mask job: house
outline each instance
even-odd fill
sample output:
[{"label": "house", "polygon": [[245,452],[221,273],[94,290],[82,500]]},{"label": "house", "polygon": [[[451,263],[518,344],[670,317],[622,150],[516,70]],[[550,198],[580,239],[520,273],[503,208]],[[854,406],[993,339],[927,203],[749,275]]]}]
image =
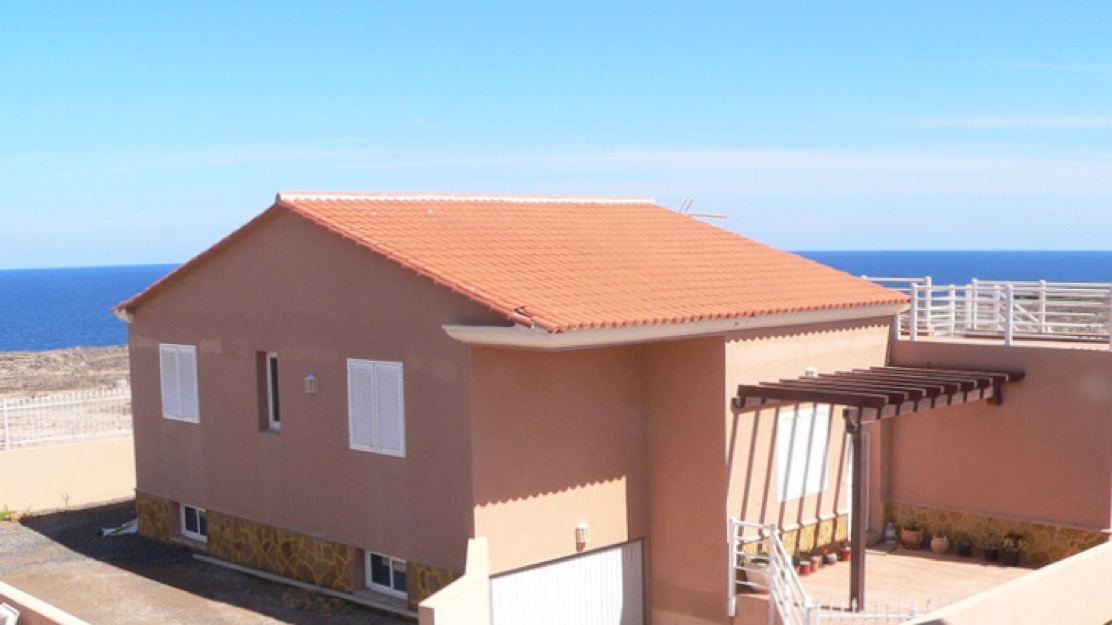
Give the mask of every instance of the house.
[{"label": "house", "polygon": [[[140,531],[148,536],[187,544],[216,558],[340,591],[395,598],[413,608],[466,573],[469,543],[484,538],[495,623],[590,622],[590,614],[605,614],[622,623],[727,623],[734,576],[727,537],[730,516],[777,526],[790,544],[809,547],[842,539],[849,533],[851,457],[841,401],[763,395],[752,409],[738,387],[888,365],[895,314],[908,306],[904,295],[668,210],[644,198],[282,193],[268,210],[115,310],[129,322]],[[875,503],[858,527],[881,527],[885,502],[874,492]],[[1000,398],[999,380],[976,397]]]}]

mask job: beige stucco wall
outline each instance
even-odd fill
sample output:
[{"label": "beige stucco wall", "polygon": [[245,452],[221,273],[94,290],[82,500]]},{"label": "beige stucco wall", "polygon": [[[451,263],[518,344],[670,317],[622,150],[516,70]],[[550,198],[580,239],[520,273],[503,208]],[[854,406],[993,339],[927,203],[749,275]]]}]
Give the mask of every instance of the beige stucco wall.
[{"label": "beige stucco wall", "polygon": [[[817,523],[848,512],[849,506],[847,482],[850,471],[847,454],[848,446],[841,406],[830,409],[830,443],[827,450],[827,491],[800,499],[780,502],[775,435],[778,411],[775,407],[761,409],[751,408],[728,413],[729,450],[732,458],[727,506],[730,515],[749,521],[775,525],[788,530]],[[886,365],[890,319],[883,318],[787,330],[769,331],[731,337],[727,347],[728,398],[736,395],[737,385],[800,378],[811,366],[821,374]],[[875,474],[870,494],[874,503],[869,508],[878,509],[883,486],[879,474]],[[880,466],[878,437],[874,437],[874,466]],[[879,515],[869,524],[879,526]]]},{"label": "beige stucco wall", "polygon": [[[466,541],[472,535],[468,365],[469,349],[444,335],[443,323],[497,323],[492,314],[441,287],[297,217],[280,211],[269,217],[139,307],[130,328],[138,489],[150,494],[452,570],[463,571]],[[348,449],[346,359],[402,361],[404,370],[407,457],[399,458]],[[160,407],[158,343],[197,344],[201,424],[163,420]],[[256,352],[278,353],[282,411],[281,434],[260,431]],[[319,393],[305,394],[302,380],[311,373],[319,378]]]},{"label": "beige stucco wall", "polygon": [[[556,352],[474,349],[473,360],[475,532],[490,539],[491,570],[495,574],[581,552],[573,540],[576,523],[591,524],[591,550],[645,537],[647,602],[653,623],[725,623],[728,583],[726,530],[728,513],[768,522],[817,522],[820,512],[831,517],[844,490],[806,499],[804,507],[754,504],[774,478],[771,418],[754,429],[752,411],[738,415],[729,406],[738,384],[800,376],[809,365],[828,371],[885,364],[889,320],[875,320],[601,349]],[[837,415],[830,457],[835,474],[843,469],[841,425]],[[831,479],[832,491],[842,482]]]},{"label": "beige stucco wall", "polygon": [[29,511],[38,512],[85,506],[130,498],[135,494],[135,463],[132,436],[125,436],[70,444],[18,449],[0,452],[0,499],[0,508],[23,512]]},{"label": "beige stucco wall", "polygon": [[[475,535],[489,538],[491,572],[495,574],[527,565],[624,542],[646,535],[647,460],[645,453],[644,385],[640,347],[548,352],[475,348],[473,355],[473,421],[475,520]],[[577,546],[574,529],[580,522],[591,525],[591,543]]]},{"label": "beige stucco wall", "polygon": [[893,345],[893,361],[897,364],[979,369],[1018,369],[1027,372],[1024,380],[1005,386],[1002,406],[980,402],[949,407],[892,421],[890,431],[891,496],[894,500],[1086,529],[1104,530],[1112,526],[1112,351],[1035,346],[1011,346],[948,342],[899,342]]}]

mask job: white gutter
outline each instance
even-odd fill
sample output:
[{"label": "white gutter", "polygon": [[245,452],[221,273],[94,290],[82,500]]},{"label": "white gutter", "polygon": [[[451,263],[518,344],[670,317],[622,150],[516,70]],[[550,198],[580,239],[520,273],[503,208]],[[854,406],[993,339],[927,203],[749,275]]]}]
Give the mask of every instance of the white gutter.
[{"label": "white gutter", "polygon": [[529,328],[522,325],[507,327],[445,324],[441,327],[451,338],[467,344],[484,346],[546,350],[556,350],[617,345],[716,335],[737,331],[836,322],[896,315],[909,307],[906,303],[888,305],[855,307],[681,323],[586,329],[555,333],[538,328]]},{"label": "white gutter", "polygon": [[122,321],[129,324],[134,320],[134,315],[126,309],[120,308],[115,308],[111,310],[115,316]]}]

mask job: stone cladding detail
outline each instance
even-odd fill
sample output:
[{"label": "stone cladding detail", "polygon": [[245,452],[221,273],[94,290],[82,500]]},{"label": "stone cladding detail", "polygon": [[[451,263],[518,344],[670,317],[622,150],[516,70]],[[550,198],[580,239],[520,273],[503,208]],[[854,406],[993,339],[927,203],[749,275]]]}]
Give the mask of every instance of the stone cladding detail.
[{"label": "stone cladding detail", "polygon": [[170,542],[171,537],[170,530],[170,512],[171,506],[168,500],[136,490],[135,506],[139,524],[139,534],[148,538],[165,542]]},{"label": "stone cladding detail", "polygon": [[420,563],[409,561],[407,565],[407,575],[409,602],[411,609],[418,604],[461,577],[459,573]]},{"label": "stone cladding detail", "polygon": [[347,593],[354,592],[354,549],[350,546],[263,524],[252,522],[209,509],[207,517],[208,525],[208,549],[211,556],[245,566]]},{"label": "stone cladding detail", "polygon": [[885,520],[892,520],[898,527],[914,520],[929,534],[944,533],[950,540],[952,550],[956,548],[957,541],[964,536],[969,538],[979,552],[990,542],[997,542],[1007,533],[1019,533],[1029,541],[1029,547],[1022,556],[1028,563],[1042,565],[1061,560],[1108,541],[1110,537],[1105,532],[1064,527],[1055,525],[998,518],[976,513],[937,509],[924,506],[890,501],[885,503]]},{"label": "stone cladding detail", "polygon": [[[848,539],[848,515],[840,515],[832,519],[827,519],[795,529],[782,532],[781,539],[788,554],[792,555],[808,552],[825,547],[833,549]],[[757,549],[757,544],[748,544],[743,547],[743,553],[755,553]]]}]

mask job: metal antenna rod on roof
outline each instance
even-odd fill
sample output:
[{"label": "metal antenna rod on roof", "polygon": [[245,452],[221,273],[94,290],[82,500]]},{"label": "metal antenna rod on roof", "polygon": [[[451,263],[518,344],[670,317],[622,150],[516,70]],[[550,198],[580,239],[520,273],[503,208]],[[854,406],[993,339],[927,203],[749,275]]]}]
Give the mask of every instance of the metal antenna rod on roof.
[{"label": "metal antenna rod on roof", "polygon": [[693,198],[684,198],[678,211],[679,213],[693,217],[720,219],[726,219],[728,215],[715,213],[689,212],[694,201]]}]

